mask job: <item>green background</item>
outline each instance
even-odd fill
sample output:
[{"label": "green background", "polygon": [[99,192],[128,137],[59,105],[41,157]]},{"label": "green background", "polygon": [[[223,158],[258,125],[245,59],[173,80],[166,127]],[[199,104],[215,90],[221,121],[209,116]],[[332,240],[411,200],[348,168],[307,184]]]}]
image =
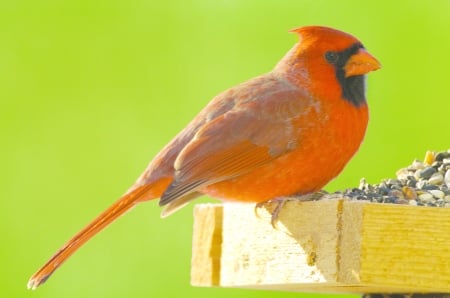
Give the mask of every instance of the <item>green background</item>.
[{"label": "green background", "polygon": [[365,140],[359,152],[339,177],[326,187],[328,191],[356,186],[362,176],[372,183],[394,176],[396,170],[423,156],[427,149],[439,150],[450,148],[449,68],[450,64],[450,1],[176,1],[103,0],[63,1],[0,1],[0,128],[1,132],[0,213],[0,297],[7,297],[230,297],[306,297],[315,295],[233,289],[195,288],[189,285],[192,221],[192,205],[166,220],[159,219],[160,208],[153,202],[139,206],[86,245],[43,286],[34,292],[25,290],[28,278],[58,247],[127,189],[157,152],[217,93],[243,81],[270,70],[298,38],[286,31],[294,27],[315,24],[327,25],[355,34],[384,67],[368,77],[368,98],[371,110],[371,118]]}]

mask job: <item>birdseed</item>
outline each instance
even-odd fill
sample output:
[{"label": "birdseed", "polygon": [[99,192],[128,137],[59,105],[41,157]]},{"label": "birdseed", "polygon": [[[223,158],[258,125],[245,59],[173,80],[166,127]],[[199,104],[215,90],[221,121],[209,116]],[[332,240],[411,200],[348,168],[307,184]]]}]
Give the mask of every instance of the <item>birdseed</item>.
[{"label": "birdseed", "polygon": [[378,203],[406,204],[414,206],[422,206],[443,207],[450,208],[450,150],[439,152],[428,151],[425,156],[424,161],[415,160],[408,166],[397,171],[395,179],[385,179],[377,184],[369,184],[363,177],[358,187],[352,188],[322,196],[321,199],[339,197],[343,197],[352,200],[360,200]]}]

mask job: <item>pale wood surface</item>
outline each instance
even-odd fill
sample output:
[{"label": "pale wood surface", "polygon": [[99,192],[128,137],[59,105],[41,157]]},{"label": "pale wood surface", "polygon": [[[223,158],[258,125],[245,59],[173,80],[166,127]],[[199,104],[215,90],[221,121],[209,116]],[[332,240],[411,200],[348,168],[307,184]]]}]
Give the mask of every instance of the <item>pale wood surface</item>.
[{"label": "pale wood surface", "polygon": [[220,285],[220,272],[222,233],[222,208],[217,208],[219,205],[205,204],[197,206],[194,210],[194,217],[200,220],[195,220],[194,225],[193,248],[195,248],[195,252],[192,256],[191,276],[195,277],[195,283],[202,285],[215,286]]},{"label": "pale wood surface", "polygon": [[288,202],[281,211],[276,229],[272,227],[270,220],[274,206],[269,204],[256,210],[253,204],[206,204],[196,206],[195,211],[191,281],[195,286],[213,286],[302,291],[347,293],[428,292],[450,292],[450,208],[438,208],[356,202],[339,199],[308,202]]}]

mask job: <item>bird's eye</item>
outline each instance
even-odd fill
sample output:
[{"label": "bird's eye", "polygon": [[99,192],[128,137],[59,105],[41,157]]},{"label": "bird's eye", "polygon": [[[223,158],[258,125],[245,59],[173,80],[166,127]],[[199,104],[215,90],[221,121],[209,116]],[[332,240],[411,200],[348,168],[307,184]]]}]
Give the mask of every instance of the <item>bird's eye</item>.
[{"label": "bird's eye", "polygon": [[332,51],[329,51],[325,53],[325,57],[328,62],[332,64],[335,64],[338,60],[339,57],[337,53]]}]

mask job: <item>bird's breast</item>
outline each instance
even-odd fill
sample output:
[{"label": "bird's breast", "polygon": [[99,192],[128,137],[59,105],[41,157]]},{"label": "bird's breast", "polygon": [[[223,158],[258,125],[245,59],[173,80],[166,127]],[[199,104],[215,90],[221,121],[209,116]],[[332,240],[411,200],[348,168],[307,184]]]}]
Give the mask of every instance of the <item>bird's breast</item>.
[{"label": "bird's breast", "polygon": [[274,198],[317,191],[339,174],[347,163],[358,149],[363,139],[367,125],[368,117],[367,105],[356,107],[344,100],[340,99],[335,101],[312,101],[302,114],[292,122],[295,140],[291,140],[298,145],[291,151],[266,164],[261,166],[246,174],[235,178],[210,185],[201,191],[213,197],[225,200],[238,201],[263,202]]}]

